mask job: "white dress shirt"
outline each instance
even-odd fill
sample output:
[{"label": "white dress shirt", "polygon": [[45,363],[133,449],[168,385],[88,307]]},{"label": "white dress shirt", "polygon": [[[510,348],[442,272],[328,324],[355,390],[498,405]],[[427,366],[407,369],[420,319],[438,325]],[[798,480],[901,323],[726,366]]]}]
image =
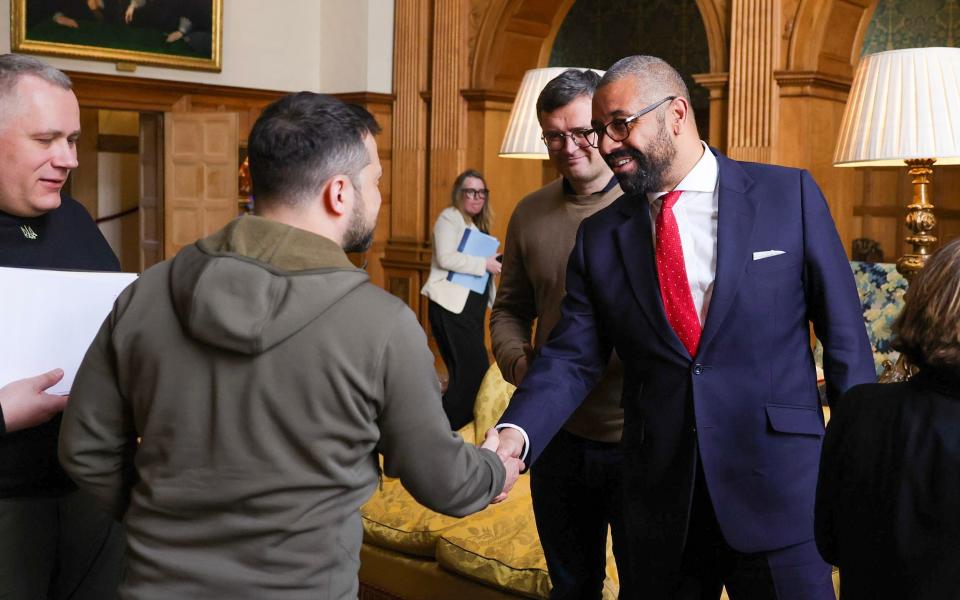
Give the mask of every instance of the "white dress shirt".
[{"label": "white dress shirt", "polygon": [[[705,322],[713,290],[716,271],[718,219],[718,162],[705,142],[701,141],[704,151],[701,158],[674,189],[683,192],[673,208],[679,231],[687,276],[696,309],[702,326]],[[662,203],[660,198],[668,192],[648,193],[650,217],[652,230],[651,237],[655,250],[656,240],[655,223]],[[505,423],[497,425],[497,429],[510,428],[520,431],[524,440],[524,447],[521,457],[525,462],[529,447],[529,439],[525,430],[514,424]]]},{"label": "white dress shirt", "polygon": [[[702,327],[705,322],[714,285],[717,260],[718,202],[718,164],[716,158],[705,143],[701,142],[704,148],[702,157],[674,189],[683,192],[673,209],[679,231],[687,276],[696,310]],[[667,191],[648,194],[654,252],[656,245],[656,220],[662,204],[661,198]]]}]

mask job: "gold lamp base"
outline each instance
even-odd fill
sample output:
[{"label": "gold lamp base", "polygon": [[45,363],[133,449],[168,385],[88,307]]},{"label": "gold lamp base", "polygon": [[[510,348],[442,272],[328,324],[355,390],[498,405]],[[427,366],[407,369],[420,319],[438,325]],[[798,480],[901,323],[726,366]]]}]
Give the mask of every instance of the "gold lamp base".
[{"label": "gold lamp base", "polygon": [[936,244],[938,239],[931,233],[936,226],[936,219],[933,211],[934,207],[930,200],[932,196],[932,178],[934,159],[913,159],[906,161],[913,183],[913,200],[907,207],[906,226],[911,235],[906,236],[906,240],[912,247],[912,252],[904,255],[897,262],[897,270],[910,281],[917,272],[921,270]]},{"label": "gold lamp base", "polygon": [[[912,179],[913,189],[913,200],[907,207],[906,226],[911,235],[906,236],[906,241],[912,245],[912,252],[904,255],[897,262],[897,269],[910,283],[915,274],[921,270],[937,242],[937,238],[932,233],[936,225],[936,219],[933,211],[934,207],[930,200],[932,193],[932,178],[934,159],[914,159],[905,161]],[[883,363],[884,370],[878,378],[879,383],[890,383],[907,381],[919,371],[916,366],[910,364],[902,354],[895,364],[888,360]]]}]

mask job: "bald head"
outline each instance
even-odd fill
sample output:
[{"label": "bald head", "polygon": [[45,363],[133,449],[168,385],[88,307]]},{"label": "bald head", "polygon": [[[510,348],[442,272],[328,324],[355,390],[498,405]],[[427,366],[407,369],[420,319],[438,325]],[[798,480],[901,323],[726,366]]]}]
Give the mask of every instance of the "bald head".
[{"label": "bald head", "polygon": [[637,55],[623,58],[619,60],[610,67],[597,85],[598,89],[624,78],[631,77],[636,80],[638,88],[637,92],[639,97],[645,101],[652,102],[667,96],[683,97],[690,105],[690,95],[687,87],[680,74],[664,60],[653,56]]},{"label": "bald head", "polygon": [[602,78],[593,97],[592,122],[603,133],[598,136],[598,149],[618,178],[623,189],[629,193],[649,193],[672,190],[701,158],[704,151],[693,115],[688,89],[679,73],[662,59],[650,56],[632,56],[617,61]]}]

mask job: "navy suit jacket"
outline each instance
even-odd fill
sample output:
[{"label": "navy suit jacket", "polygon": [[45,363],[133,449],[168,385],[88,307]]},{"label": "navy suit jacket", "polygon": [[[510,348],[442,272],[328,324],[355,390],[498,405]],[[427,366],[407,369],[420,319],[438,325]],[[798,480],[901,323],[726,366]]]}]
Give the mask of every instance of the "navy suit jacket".
[{"label": "navy suit jacket", "polygon": [[[814,498],[823,428],[808,326],[811,320],[823,345],[828,398],[835,398],[851,386],[875,380],[874,365],[852,273],[825,200],[809,172],[784,167],[736,162],[718,154],[719,190],[717,263],[714,289],[696,358],[692,359],[666,320],[658,286],[647,198],[626,195],[582,223],[569,262],[561,318],[500,420],[523,427],[529,438],[527,464],[531,464],[601,376],[612,349],[623,359],[625,379],[622,402],[626,417],[623,436],[625,512],[631,563],[627,568],[638,585],[665,584],[679,568],[688,521],[698,452],[723,536],[733,548],[744,553],[771,550],[813,539]],[[781,250],[784,254],[753,261],[753,252]]]}]

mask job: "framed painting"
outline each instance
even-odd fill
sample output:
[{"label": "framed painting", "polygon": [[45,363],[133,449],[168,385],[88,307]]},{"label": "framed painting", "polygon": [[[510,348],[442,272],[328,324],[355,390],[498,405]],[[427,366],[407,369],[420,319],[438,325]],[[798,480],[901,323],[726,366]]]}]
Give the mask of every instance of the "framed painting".
[{"label": "framed painting", "polygon": [[221,71],[221,64],[223,0],[11,0],[11,48],[15,52],[189,69]]}]

